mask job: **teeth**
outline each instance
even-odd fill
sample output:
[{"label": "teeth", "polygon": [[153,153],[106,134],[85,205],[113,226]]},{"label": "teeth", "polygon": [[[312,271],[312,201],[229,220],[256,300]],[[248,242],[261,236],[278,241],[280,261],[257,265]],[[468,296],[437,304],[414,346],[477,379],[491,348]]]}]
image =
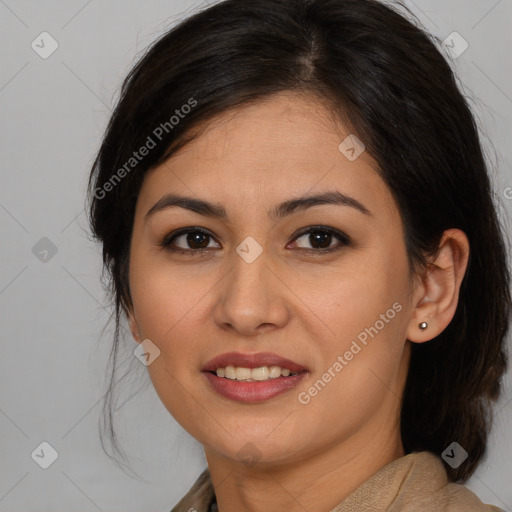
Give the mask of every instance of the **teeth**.
[{"label": "teeth", "polygon": [[250,379],[252,375],[252,372],[250,368],[237,367],[235,371],[236,376],[236,380],[245,380]]},{"label": "teeth", "polygon": [[281,376],[281,368],[278,366],[271,366],[269,369],[269,377],[272,378],[276,378]]},{"label": "teeth", "polygon": [[229,365],[224,368],[217,368],[216,373],[217,377],[222,377],[233,380],[252,382],[257,381],[263,381],[278,378],[282,376],[286,377],[290,375],[295,375],[297,374],[292,372],[287,368],[282,368],[278,366],[263,366],[256,368],[236,367],[232,365]]},{"label": "teeth", "polygon": [[250,370],[251,378],[254,380],[261,381],[268,380],[269,378],[269,369],[266,365],[262,367],[256,368]]},{"label": "teeth", "polygon": [[234,366],[230,365],[225,368],[225,377],[229,379],[234,380],[236,379],[236,370]]}]

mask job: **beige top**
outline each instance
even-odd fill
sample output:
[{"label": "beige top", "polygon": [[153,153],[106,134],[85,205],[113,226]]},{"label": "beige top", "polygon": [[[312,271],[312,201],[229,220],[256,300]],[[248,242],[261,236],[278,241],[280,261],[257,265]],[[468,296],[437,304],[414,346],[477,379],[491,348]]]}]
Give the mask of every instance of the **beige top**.
[{"label": "beige top", "polygon": [[[475,494],[463,485],[449,482],[442,460],[432,453],[426,451],[409,454],[392,462],[381,469],[329,512],[490,512],[504,512],[500,508],[482,503]],[[189,491],[170,512],[217,512],[217,506],[208,468],[199,477]]]}]

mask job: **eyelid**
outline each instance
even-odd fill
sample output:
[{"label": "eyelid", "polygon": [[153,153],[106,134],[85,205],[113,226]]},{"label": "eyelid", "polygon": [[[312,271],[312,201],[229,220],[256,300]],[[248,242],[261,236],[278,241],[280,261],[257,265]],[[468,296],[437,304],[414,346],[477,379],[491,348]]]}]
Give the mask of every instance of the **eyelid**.
[{"label": "eyelid", "polygon": [[[349,245],[352,243],[350,237],[340,230],[339,229],[324,225],[313,225],[302,228],[292,235],[291,241],[294,241],[304,235],[309,233],[318,231],[322,232],[326,232],[332,235],[345,245]],[[300,248],[301,250],[305,250],[313,252],[321,253],[323,251],[329,251],[335,249],[308,249]]]},{"label": "eyelid", "polygon": [[[216,237],[208,230],[204,228],[193,226],[189,226],[182,228],[180,228],[164,236],[163,240],[158,244],[165,249],[172,250],[167,248],[176,238],[184,234],[192,232],[199,232],[212,238],[216,240]],[[208,249],[197,250],[189,249],[185,249],[177,248],[176,251],[179,252],[200,252]]]}]

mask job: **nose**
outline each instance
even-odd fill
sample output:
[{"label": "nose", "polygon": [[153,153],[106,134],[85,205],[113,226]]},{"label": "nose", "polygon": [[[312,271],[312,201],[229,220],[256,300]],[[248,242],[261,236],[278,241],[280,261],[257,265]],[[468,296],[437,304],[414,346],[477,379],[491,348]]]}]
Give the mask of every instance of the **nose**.
[{"label": "nose", "polygon": [[214,315],[215,322],[221,329],[230,330],[245,336],[254,336],[275,329],[282,328],[289,320],[290,314],[286,296],[291,293],[276,270],[272,268],[270,259],[264,250],[257,259],[249,263],[235,252],[232,255],[233,266],[230,272],[219,284],[217,291],[218,295]]}]

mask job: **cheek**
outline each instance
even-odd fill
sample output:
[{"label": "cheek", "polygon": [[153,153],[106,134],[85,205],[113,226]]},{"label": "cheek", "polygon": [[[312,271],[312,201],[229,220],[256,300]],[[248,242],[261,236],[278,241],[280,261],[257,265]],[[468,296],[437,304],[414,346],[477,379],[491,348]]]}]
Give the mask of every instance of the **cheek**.
[{"label": "cheek", "polygon": [[[311,322],[316,318],[321,330],[317,332],[321,346],[337,350],[379,321],[379,328],[383,320],[389,332],[388,326],[396,323],[395,318],[399,318],[396,309],[404,310],[405,306],[404,302],[408,293],[407,264],[405,254],[388,255],[375,252],[362,255],[355,252],[344,260],[337,266],[333,266],[326,273],[305,273],[300,279],[296,279],[293,286],[294,291],[304,302],[303,312],[309,311]],[[395,303],[399,304],[393,309]],[[384,315],[384,320],[379,318]]]},{"label": "cheek", "polygon": [[[322,389],[323,398],[317,401],[318,409],[326,408],[326,414],[332,400],[350,406],[362,400],[375,405],[395,378],[401,364],[407,325],[407,305],[409,290],[407,257],[405,253],[397,250],[395,254],[383,252],[368,253],[365,258],[356,255],[326,279],[303,281],[297,294],[309,298],[308,305],[321,320],[324,328],[317,332],[315,348],[321,356],[313,378],[329,381],[329,385]],[[325,373],[331,370],[331,377]]]},{"label": "cheek", "polygon": [[369,290],[359,287],[350,288],[346,282],[346,295],[338,293],[339,305],[327,304],[323,314],[332,332],[317,339],[316,349],[321,356],[315,371],[301,389],[300,402],[303,406],[302,416],[302,427],[313,431],[318,428],[318,418],[322,418],[324,427],[335,438],[342,431],[345,436],[358,430],[386,404],[389,411],[394,411],[400,392],[405,334],[405,305],[399,300],[395,300],[399,294],[385,293],[372,295]]},{"label": "cheek", "polygon": [[[168,410],[180,421],[180,411],[184,406],[184,388],[189,389],[199,375],[198,360],[198,335],[204,332],[204,319],[198,319],[204,303],[204,296],[209,287],[205,285],[205,280],[193,276],[190,272],[178,271],[167,265],[146,261],[144,265],[133,264],[130,276],[130,283],[135,317],[143,339],[149,339],[160,349],[160,356],[147,368],[157,393]],[[134,263],[141,261],[134,257]]]},{"label": "cheek", "polygon": [[194,315],[194,308],[201,300],[205,293],[205,281],[191,272],[185,271],[144,256],[135,255],[133,264],[130,269],[130,288],[137,321],[141,329],[143,336],[150,339],[157,344],[162,342],[172,336],[175,331],[179,330],[181,324],[190,321],[190,317]]},{"label": "cheek", "polygon": [[143,337],[151,340],[160,349],[160,355],[147,368],[154,388],[161,401],[177,422],[199,440],[202,434],[200,430],[196,432],[197,403],[193,397],[196,393],[197,379],[202,377],[197,366],[198,356],[197,336],[202,324],[197,317],[205,291],[204,282],[202,286],[196,286],[196,282],[189,277],[186,284],[176,279],[177,272],[160,270],[154,265],[146,265],[131,274],[131,289],[135,315]]}]

